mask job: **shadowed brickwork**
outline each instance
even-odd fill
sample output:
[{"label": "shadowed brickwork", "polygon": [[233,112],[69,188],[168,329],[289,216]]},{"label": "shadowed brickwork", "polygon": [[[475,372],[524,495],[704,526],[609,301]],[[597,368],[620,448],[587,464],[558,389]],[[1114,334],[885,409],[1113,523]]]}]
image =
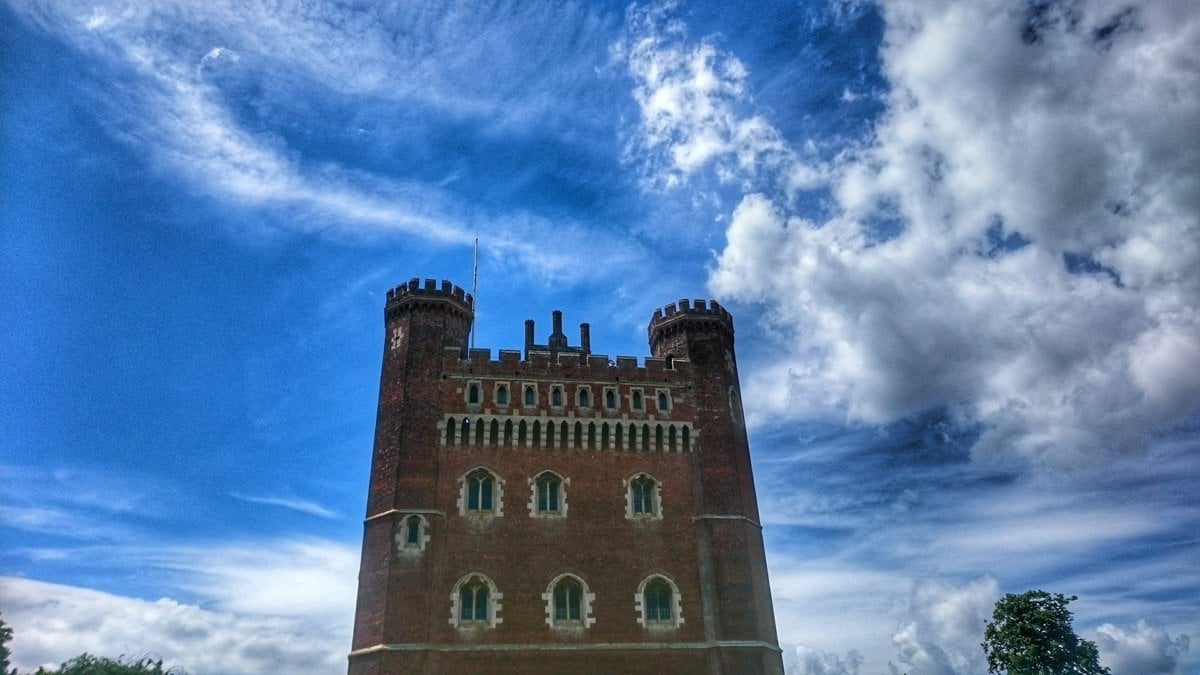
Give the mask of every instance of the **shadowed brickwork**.
[{"label": "shadowed brickwork", "polygon": [[473,313],[472,296],[450,283],[415,279],[389,291],[385,312],[385,344],[350,673],[457,673],[484,666],[491,672],[737,673],[782,672],[739,392],[731,315],[715,302],[685,300],[654,311],[649,327],[650,358],[593,355],[588,324],[581,325],[579,346],[570,346],[556,310],[547,343],[537,344],[535,322],[527,320],[524,351],[466,349]]}]

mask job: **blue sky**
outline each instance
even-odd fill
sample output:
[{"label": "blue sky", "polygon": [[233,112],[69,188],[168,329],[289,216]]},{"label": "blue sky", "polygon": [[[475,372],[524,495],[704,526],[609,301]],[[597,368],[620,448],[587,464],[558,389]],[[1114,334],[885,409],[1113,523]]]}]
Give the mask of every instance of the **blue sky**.
[{"label": "blue sky", "polygon": [[14,658],[25,669],[90,652],[158,655],[195,673],[343,672],[349,643],[387,287],[419,275],[470,284],[472,240],[481,241],[477,347],[520,348],[524,318],[589,321],[598,353],[645,355],[645,326],[655,306],[683,297],[717,297],[733,311],[780,637],[791,673],[982,673],[981,626],[998,596],[1033,588],[1078,595],[1075,624],[1116,673],[1200,673],[1197,554],[1200,523],[1200,229],[1200,20],[1187,0],[1145,3],[1098,0],[957,3],[922,0],[731,3],[464,3],[449,11],[413,3],[8,1],[0,6],[0,457],[0,613],[15,628]]}]

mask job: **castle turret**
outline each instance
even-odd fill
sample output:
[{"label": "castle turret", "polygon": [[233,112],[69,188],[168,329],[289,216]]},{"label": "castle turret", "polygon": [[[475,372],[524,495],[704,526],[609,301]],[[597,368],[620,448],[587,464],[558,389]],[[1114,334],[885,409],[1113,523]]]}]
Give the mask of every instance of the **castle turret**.
[{"label": "castle turret", "polygon": [[[733,317],[715,301],[684,299],[655,311],[647,330],[652,355],[670,363],[676,359],[688,359],[693,373],[693,404],[697,414],[707,421],[704,441],[695,456],[697,466],[696,515],[700,559],[712,560],[712,566],[702,570],[706,626],[711,640],[760,640],[772,643],[777,639],[747,437],[744,422],[734,346]],[[731,670],[758,669],[746,662]]]},{"label": "castle turret", "polygon": [[384,353],[360,575],[355,638],[356,646],[382,644],[387,636],[395,633],[395,624],[410,618],[408,612],[420,613],[425,608],[418,606],[406,608],[404,613],[388,613],[386,600],[395,584],[429,583],[429,570],[410,565],[402,580],[395,573],[393,537],[402,514],[435,514],[438,406],[428,383],[436,381],[444,352],[464,353],[473,317],[473,297],[451,282],[413,279],[386,292]]}]

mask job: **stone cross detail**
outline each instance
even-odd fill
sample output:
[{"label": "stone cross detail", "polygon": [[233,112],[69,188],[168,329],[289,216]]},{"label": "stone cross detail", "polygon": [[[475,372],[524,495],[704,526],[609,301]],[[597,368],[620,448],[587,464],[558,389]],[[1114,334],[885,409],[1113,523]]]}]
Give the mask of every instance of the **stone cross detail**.
[{"label": "stone cross detail", "polygon": [[395,327],[392,332],[390,344],[391,349],[395,350],[400,347],[404,334],[402,327]]}]

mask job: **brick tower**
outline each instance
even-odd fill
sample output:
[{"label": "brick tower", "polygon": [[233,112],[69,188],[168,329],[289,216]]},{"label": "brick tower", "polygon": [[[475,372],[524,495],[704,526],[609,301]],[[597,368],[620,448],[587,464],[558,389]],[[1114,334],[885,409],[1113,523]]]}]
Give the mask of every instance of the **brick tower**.
[{"label": "brick tower", "polygon": [[684,300],[655,311],[649,326],[650,358],[592,355],[589,324],[581,324],[579,346],[570,346],[557,310],[547,343],[535,344],[535,322],[525,321],[525,351],[465,349],[474,311],[471,296],[449,282],[415,279],[388,292],[385,310],[385,345],[350,673],[456,673],[484,667],[490,672],[782,673],[736,369],[732,316],[715,302]]}]

